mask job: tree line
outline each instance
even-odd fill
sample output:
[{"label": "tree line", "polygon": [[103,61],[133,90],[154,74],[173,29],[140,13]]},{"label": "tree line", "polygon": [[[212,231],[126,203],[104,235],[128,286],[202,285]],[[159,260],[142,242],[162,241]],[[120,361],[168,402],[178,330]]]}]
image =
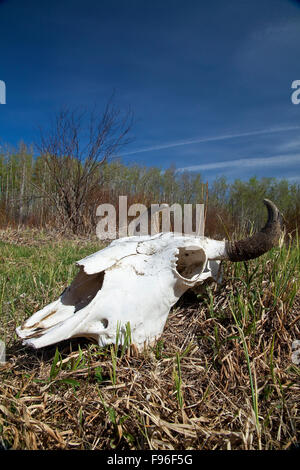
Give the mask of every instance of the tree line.
[{"label": "tree line", "polygon": [[[110,202],[118,209],[118,199],[122,194],[127,196],[129,205],[138,202],[148,206],[153,203],[184,204],[204,203],[206,208],[206,234],[224,236],[227,232],[231,233],[235,230],[248,230],[255,226],[261,225],[265,219],[265,213],[262,207],[262,200],[266,197],[274,201],[284,215],[286,224],[289,232],[295,232],[300,222],[300,184],[291,184],[285,179],[251,177],[247,182],[237,179],[233,182],[228,182],[224,176],[218,177],[209,185],[203,180],[200,174],[177,172],[174,166],[164,170],[158,167],[148,167],[140,165],[126,165],[116,158],[103,162],[95,171],[93,177],[96,183],[84,196],[80,214],[76,214],[75,226],[71,220],[72,210],[76,210],[76,205],[69,212],[62,209],[60,199],[61,195],[58,190],[58,182],[53,182],[53,176],[44,155],[35,156],[32,148],[20,143],[18,149],[0,152],[0,227],[24,225],[40,227],[55,227],[60,230],[71,230],[77,233],[92,233],[97,225],[96,209],[99,204]],[[63,186],[65,178],[69,191],[70,175],[70,162],[65,162],[65,170],[59,174]],[[71,163],[75,166],[75,158]],[[61,167],[64,163],[62,158]]]},{"label": "tree line", "polygon": [[217,176],[209,186],[199,173],[180,172],[173,166],[166,169],[135,164],[126,166],[117,156],[122,148],[130,142],[130,134],[133,120],[132,111],[121,112],[110,99],[101,115],[96,112],[64,109],[58,113],[49,127],[40,130],[39,141],[33,146],[29,146],[22,142],[14,149],[8,146],[0,146],[0,227],[23,225],[41,227],[54,227],[62,232],[70,231],[79,234],[88,234],[94,232],[97,224],[96,209],[100,204],[112,203],[118,212],[119,196],[127,195],[128,205],[139,203],[148,206],[159,203],[178,204],[205,204],[205,235],[224,237],[236,232],[243,232],[255,229],[264,222],[266,215],[262,205],[263,198],[269,198],[276,204],[283,214],[288,232],[295,234],[300,224],[300,185],[296,183],[292,184],[283,179],[251,177],[247,182],[237,179],[231,183],[223,176]]}]

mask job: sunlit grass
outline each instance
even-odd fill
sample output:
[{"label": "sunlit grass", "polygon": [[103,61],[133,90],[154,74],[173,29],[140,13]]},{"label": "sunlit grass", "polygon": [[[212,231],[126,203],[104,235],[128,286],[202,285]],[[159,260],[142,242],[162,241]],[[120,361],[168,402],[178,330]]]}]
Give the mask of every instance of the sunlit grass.
[{"label": "sunlit grass", "polygon": [[[224,263],[224,280],[222,287],[208,286],[206,293],[187,306],[177,305],[171,312],[163,334],[156,344],[137,355],[130,352],[131,337],[130,324],[122,331],[117,328],[117,343],[124,336],[126,343],[122,346],[114,345],[101,348],[93,344],[51,347],[46,351],[33,352],[23,347],[14,332],[16,326],[35,312],[58,297],[77,272],[76,261],[100,249],[99,243],[89,242],[82,244],[64,239],[26,246],[0,242],[0,338],[5,340],[10,358],[7,367],[1,374],[0,387],[0,446],[2,437],[8,447],[27,448],[58,448],[179,449],[187,448],[202,449],[279,449],[288,448],[297,442],[297,421],[299,398],[299,367],[290,360],[291,341],[298,335],[299,270],[300,260],[299,240],[293,240],[255,260],[244,263]],[[33,422],[32,427],[26,427],[28,422]]]}]

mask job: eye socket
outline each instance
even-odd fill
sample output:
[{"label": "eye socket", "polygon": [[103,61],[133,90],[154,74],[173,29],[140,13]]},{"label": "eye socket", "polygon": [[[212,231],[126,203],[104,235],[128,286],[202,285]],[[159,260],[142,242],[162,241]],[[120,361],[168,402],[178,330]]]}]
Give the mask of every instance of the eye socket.
[{"label": "eye socket", "polygon": [[205,266],[206,260],[206,256],[204,250],[198,247],[181,247],[177,256],[176,269],[179,275],[184,278],[191,280],[198,276],[202,273]]},{"label": "eye socket", "polygon": [[104,318],[102,320],[101,318],[101,323],[102,323],[104,328],[107,328],[108,326],[108,322],[109,324],[108,319]]}]

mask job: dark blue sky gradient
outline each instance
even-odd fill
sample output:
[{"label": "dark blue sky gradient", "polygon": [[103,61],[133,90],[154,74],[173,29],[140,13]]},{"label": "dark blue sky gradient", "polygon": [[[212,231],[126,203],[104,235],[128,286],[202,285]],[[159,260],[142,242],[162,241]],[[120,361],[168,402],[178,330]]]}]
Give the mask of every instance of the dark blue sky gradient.
[{"label": "dark blue sky gradient", "polygon": [[300,2],[284,0],[229,0],[225,1],[173,0],[102,0],[98,1],[56,0],[5,0],[0,3],[0,79],[5,81],[7,89],[7,105],[0,105],[0,140],[15,145],[22,139],[29,144],[35,140],[37,126],[46,124],[54,113],[64,106],[97,106],[101,110],[112,92],[116,90],[116,101],[121,107],[133,109],[136,121],[132,133],[135,139],[123,152],[123,162],[167,167],[171,164],[201,172],[204,178],[210,180],[223,174],[230,179],[237,178],[248,179],[251,175],[284,177],[293,182],[300,182],[300,106],[291,103],[291,82],[300,78]]}]

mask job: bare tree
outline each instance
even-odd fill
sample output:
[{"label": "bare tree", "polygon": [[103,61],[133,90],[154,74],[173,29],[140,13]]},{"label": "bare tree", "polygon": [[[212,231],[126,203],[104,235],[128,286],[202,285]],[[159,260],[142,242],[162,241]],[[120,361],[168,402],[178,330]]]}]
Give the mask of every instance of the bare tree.
[{"label": "bare tree", "polygon": [[53,202],[60,223],[66,228],[71,228],[74,233],[78,233],[85,229],[84,213],[91,196],[99,186],[101,181],[101,167],[111,156],[116,155],[119,150],[130,141],[129,136],[133,121],[133,116],[130,110],[123,114],[114,104],[111,98],[100,116],[94,111],[88,111],[63,109],[56,116],[50,128],[46,130],[40,129],[40,142],[37,147],[39,152],[46,162],[50,177],[47,189],[38,188]]}]

